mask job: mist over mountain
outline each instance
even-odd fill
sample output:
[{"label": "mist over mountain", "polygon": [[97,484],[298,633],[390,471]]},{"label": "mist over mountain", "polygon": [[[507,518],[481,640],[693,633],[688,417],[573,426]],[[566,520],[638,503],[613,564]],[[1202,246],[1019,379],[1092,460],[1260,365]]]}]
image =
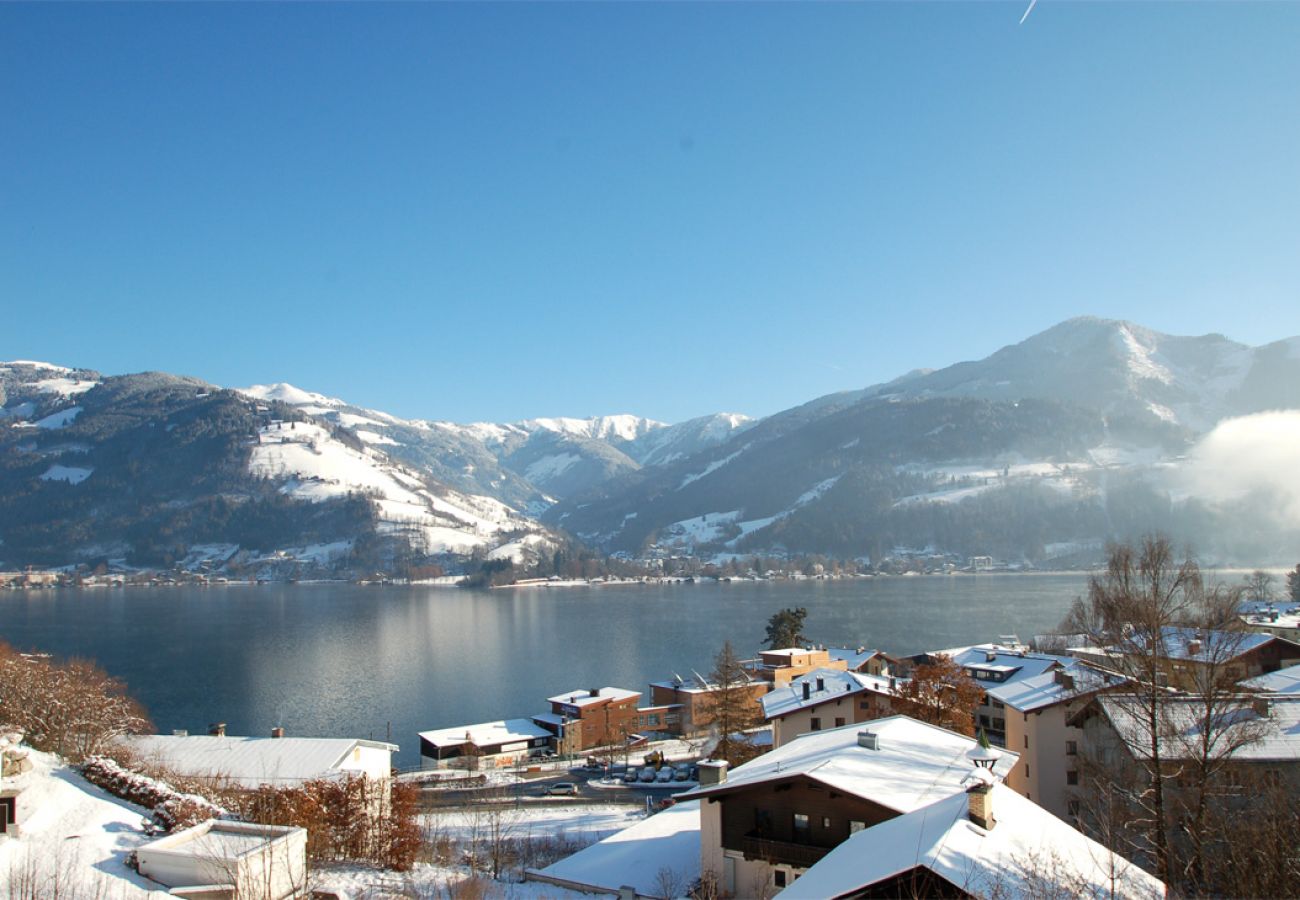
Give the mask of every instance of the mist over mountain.
[{"label": "mist over mountain", "polygon": [[577,540],[601,552],[641,557],[691,555],[713,560],[749,554],[820,554],[876,560],[902,553],[985,555],[1038,565],[1083,565],[1099,558],[1105,542],[1157,529],[1190,543],[1213,562],[1290,563],[1300,529],[1300,338],[1251,348],[1218,335],[1178,338],[1122,321],[1075,318],[977,361],[909,373],[884,384],[827,395],[760,420],[726,412],[669,425],[630,414],[469,424],[405,419],[282,383],[231,390],[163,372],[116,376],[34,362],[0,363],[0,567],[117,563],[146,566],[239,565],[279,558],[320,567],[341,563],[387,570],[401,564],[499,558],[527,564]]}]

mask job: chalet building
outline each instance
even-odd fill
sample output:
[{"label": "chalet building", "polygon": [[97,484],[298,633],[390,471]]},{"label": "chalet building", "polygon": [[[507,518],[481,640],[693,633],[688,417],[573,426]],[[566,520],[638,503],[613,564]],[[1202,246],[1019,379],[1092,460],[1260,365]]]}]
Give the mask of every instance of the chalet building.
[{"label": "chalet building", "polygon": [[[653,682],[649,684],[651,704],[664,709],[666,720],[674,726],[663,729],[685,737],[694,737],[707,733],[713,722],[710,706],[718,688],[697,674],[692,681],[686,681],[677,676],[671,681]],[[756,705],[771,688],[771,682],[756,679],[741,688],[750,696]],[[647,722],[642,728],[653,730]]]},{"label": "chalet building", "polygon": [[765,718],[772,726],[774,747],[780,748],[802,734],[864,722],[892,715],[897,679],[834,669],[817,669],[796,679],[786,686],[776,688],[761,698]]},{"label": "chalet building", "polygon": [[1164,883],[1000,783],[973,786],[852,835],[779,895],[788,900],[822,900],[826,898],[882,898],[1097,897],[1156,900],[1167,895]]},{"label": "chalet building", "polygon": [[[1221,667],[1235,683],[1273,672],[1300,663],[1300,643],[1270,634],[1227,631],[1201,630],[1184,627],[1167,627],[1146,646],[1166,662],[1161,676],[1168,681],[1168,686],[1179,690],[1196,691],[1206,671],[1213,667]],[[1083,647],[1069,648],[1070,654],[1108,668],[1115,668],[1117,657],[1123,657],[1123,652],[1115,648]]]},{"label": "chalet building", "polygon": [[641,693],[613,687],[604,687],[574,691],[549,697],[550,712],[532,717],[534,722],[544,728],[553,736],[557,752],[566,755],[574,754],[598,747],[621,746],[638,733],[641,723],[638,707]]},{"label": "chalet building", "polygon": [[[700,788],[677,796],[701,801],[701,871],[712,873],[730,896],[760,896],[789,885],[853,835],[952,795],[963,795],[972,766],[965,755],[979,747],[973,739],[901,715],[807,734],[727,773],[723,767],[721,782],[710,785],[702,767]],[[1015,766],[1015,753],[993,751],[992,776],[999,781]]]},{"label": "chalet building", "polygon": [[1269,605],[1254,612],[1243,614],[1241,619],[1246,628],[1253,631],[1286,639],[1290,641],[1300,643],[1300,605],[1282,608],[1282,609]]},{"label": "chalet building", "polygon": [[749,661],[749,673],[757,680],[763,680],[774,686],[784,686],[799,676],[818,668],[829,668],[843,671],[848,669],[845,659],[833,660],[829,651],[823,648],[784,648],[780,649],[760,651],[758,659]]},{"label": "chalet building", "polygon": [[547,729],[529,719],[509,719],[423,732],[419,733],[422,768],[445,768],[488,769],[514,766],[526,759],[542,755],[552,750],[555,736]]}]

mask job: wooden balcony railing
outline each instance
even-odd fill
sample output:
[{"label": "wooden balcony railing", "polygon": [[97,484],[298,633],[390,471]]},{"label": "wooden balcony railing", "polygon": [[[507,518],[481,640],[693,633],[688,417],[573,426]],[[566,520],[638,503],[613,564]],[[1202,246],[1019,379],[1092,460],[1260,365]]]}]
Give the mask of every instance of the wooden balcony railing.
[{"label": "wooden balcony railing", "polygon": [[741,837],[741,850],[747,860],[758,860],[804,868],[812,866],[828,853],[831,848],[821,847],[749,836]]}]

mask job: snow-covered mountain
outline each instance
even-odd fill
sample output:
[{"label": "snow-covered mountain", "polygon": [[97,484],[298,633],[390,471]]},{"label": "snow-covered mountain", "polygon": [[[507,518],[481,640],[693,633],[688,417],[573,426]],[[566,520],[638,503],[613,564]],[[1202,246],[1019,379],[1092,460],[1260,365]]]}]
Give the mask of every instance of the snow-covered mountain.
[{"label": "snow-covered mountain", "polygon": [[916,370],[888,383],[822,397],[751,424],[710,449],[645,470],[635,479],[612,482],[602,496],[558,504],[545,519],[611,551],[677,553],[793,552],[877,556],[899,546],[1042,560],[1101,546],[1107,539],[1155,528],[1217,545],[1226,522],[1179,483],[1183,454],[1226,417],[1273,409],[1300,409],[1300,339],[1251,348],[1218,336],[1167,336],[1128,322],[1084,318],[1071,320],[980,360],[936,370]]},{"label": "snow-covered mountain", "polygon": [[1216,334],[1193,337],[1167,335],[1124,321],[1083,317],[1072,319],[975,362],[964,362],[935,371],[918,371],[865,391],[866,396],[907,397],[962,396],[1007,401],[1028,397],[1048,398],[1098,410],[1111,417],[1128,417],[1137,423],[1175,426],[1199,434],[1225,417],[1267,409],[1300,407],[1300,338],[1252,348]]}]

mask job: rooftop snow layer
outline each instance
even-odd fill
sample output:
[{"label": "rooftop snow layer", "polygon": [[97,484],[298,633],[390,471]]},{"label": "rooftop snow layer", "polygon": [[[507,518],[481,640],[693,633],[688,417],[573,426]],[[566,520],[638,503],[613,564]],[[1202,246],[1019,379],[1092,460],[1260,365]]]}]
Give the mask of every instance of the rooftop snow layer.
[{"label": "rooftop snow layer", "polygon": [[471,742],[479,746],[485,746],[553,737],[551,732],[537,725],[530,719],[516,718],[434,730],[418,733],[420,737],[434,746],[443,747],[456,746]]},{"label": "rooftop snow layer", "polygon": [[1064,890],[1058,895],[1136,898],[1161,898],[1165,893],[1163,883],[1002,784],[995,784],[990,792],[996,825],[988,831],[969,820],[969,800],[963,791],[851,835],[779,895],[792,900],[843,896],[917,868],[924,866],[971,896],[1027,896],[1041,893],[1046,882]]},{"label": "rooftop snow layer", "polygon": [[[737,791],[753,785],[803,776],[838,790],[905,813],[962,790],[973,767],[966,754],[977,745],[974,739],[899,714],[865,723],[800,735],[793,741],[733,770],[722,784],[685,792],[683,798],[703,797]],[[993,770],[996,776],[1004,779],[1019,759],[1018,753],[1002,750]],[[858,745],[858,734],[868,730],[878,736],[878,750]]]},{"label": "rooftop snow layer", "polygon": [[204,735],[175,736],[169,735],[143,735],[122,738],[128,747],[144,761],[187,776],[228,780],[250,787],[266,784],[281,785],[336,775],[353,750],[359,746],[396,749],[395,745],[351,739],[287,737],[223,737]]},{"label": "rooftop snow layer", "polygon": [[660,896],[663,890],[659,874],[667,869],[689,886],[700,876],[700,801],[691,801],[678,804],[641,821],[542,870],[539,874],[569,883],[584,885],[604,893],[618,894],[620,886],[629,885],[635,888],[638,896]]}]

